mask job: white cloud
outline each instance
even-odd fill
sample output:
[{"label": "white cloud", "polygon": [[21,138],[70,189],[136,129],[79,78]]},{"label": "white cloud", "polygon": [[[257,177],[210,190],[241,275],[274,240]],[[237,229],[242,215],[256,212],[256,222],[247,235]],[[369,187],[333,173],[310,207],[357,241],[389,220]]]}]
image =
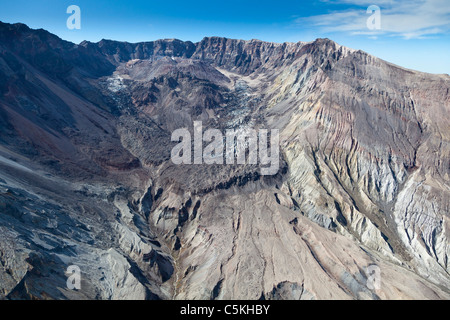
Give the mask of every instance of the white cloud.
[{"label": "white cloud", "polygon": [[[317,27],[324,32],[347,32],[351,34],[366,34],[373,36],[384,34],[399,36],[407,39],[414,38],[421,38],[432,35],[447,33],[450,31],[450,0],[411,0],[403,1],[381,0],[321,0],[330,4],[344,4],[362,7],[359,9],[351,9],[340,11],[335,11],[325,14],[307,17],[302,17],[295,20],[298,25],[306,24]],[[381,30],[368,30],[366,22],[370,15],[365,11],[369,5],[378,5],[381,9]]]}]

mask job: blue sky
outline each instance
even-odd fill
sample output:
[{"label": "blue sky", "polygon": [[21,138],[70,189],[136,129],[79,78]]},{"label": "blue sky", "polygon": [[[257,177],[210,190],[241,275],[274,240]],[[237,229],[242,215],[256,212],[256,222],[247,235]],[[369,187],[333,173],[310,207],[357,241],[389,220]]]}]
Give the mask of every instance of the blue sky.
[{"label": "blue sky", "polygon": [[[326,37],[351,48],[364,50],[376,56],[404,67],[431,73],[450,73],[450,0],[407,0],[403,1],[381,0],[320,0],[300,1],[278,0],[274,1],[260,0],[194,1],[114,0],[0,0],[0,20],[9,23],[22,22],[33,28],[44,28],[66,40],[78,43],[83,40],[98,41],[104,38],[131,42],[146,41],[164,38],[177,38],[183,40],[199,41],[205,36],[219,36],[242,39],[260,39],[265,41],[284,42],[311,41],[320,37]],[[78,5],[81,10],[81,30],[69,30],[66,26],[66,21],[70,15],[65,12],[70,5]],[[365,22],[372,15],[366,11],[371,4],[380,7],[380,29],[370,31]]]}]

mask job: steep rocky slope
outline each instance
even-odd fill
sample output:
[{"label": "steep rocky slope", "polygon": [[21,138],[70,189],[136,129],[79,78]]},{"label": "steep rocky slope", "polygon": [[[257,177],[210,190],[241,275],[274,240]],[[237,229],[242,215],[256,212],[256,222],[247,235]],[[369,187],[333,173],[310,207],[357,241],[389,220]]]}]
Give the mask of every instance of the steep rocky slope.
[{"label": "steep rocky slope", "polygon": [[[84,42],[76,46],[42,30],[32,30],[22,24],[0,24],[0,297],[11,299],[130,299],[402,299],[407,298],[450,299],[449,255],[450,135],[447,114],[450,108],[450,77],[403,69],[368,54],[340,46],[329,39],[281,44],[210,37],[198,43],[164,40],[134,44],[104,40],[97,43]],[[257,165],[176,165],[170,160],[172,131],[186,126],[192,133],[194,121],[202,121],[204,129],[280,129],[280,168],[275,176],[262,176]],[[69,265],[78,265],[82,272],[82,290],[67,290],[65,271]],[[381,287],[369,288],[366,267],[377,264],[381,271]]]}]

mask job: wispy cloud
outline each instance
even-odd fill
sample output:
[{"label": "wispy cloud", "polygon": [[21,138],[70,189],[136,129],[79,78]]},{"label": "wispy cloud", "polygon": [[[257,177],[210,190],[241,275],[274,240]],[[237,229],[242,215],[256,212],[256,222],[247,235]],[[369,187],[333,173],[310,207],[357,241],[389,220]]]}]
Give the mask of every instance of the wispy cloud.
[{"label": "wispy cloud", "polygon": [[[346,10],[333,11],[326,14],[297,18],[294,22],[298,25],[311,25],[318,28],[324,32],[344,32],[356,35],[366,34],[370,36],[375,36],[384,34],[392,36],[399,36],[406,39],[417,38],[423,38],[428,36],[446,33],[450,32],[450,5],[449,0],[411,0],[403,1],[381,0],[321,0],[332,5],[348,5],[352,7]],[[378,5],[381,9],[381,29],[377,30],[368,30],[366,22],[370,15],[365,11],[369,5]]]}]

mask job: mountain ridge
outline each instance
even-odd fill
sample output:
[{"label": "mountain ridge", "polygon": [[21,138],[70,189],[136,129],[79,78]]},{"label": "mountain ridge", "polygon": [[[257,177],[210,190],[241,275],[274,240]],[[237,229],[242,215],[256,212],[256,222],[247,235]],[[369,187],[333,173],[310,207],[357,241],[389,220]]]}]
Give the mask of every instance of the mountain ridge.
[{"label": "mountain ridge", "polygon": [[[110,41],[74,45],[46,32],[0,23],[0,231],[0,294],[1,298],[106,299],[256,299],[263,298],[314,299],[397,299],[408,298],[449,299],[450,291],[449,263],[450,135],[446,116],[450,107],[450,78],[403,69],[363,52],[346,48],[324,38],[310,43],[278,44],[210,37],[197,43],[160,40],[134,44]],[[274,177],[261,176],[256,165],[175,165],[170,161],[171,131],[180,128],[192,129],[193,121],[202,121],[205,129],[278,129],[280,133],[280,169]],[[66,289],[64,271],[72,263],[83,269],[83,290],[76,292]],[[382,285],[377,289],[369,289],[366,268],[374,263],[381,269]]]}]

